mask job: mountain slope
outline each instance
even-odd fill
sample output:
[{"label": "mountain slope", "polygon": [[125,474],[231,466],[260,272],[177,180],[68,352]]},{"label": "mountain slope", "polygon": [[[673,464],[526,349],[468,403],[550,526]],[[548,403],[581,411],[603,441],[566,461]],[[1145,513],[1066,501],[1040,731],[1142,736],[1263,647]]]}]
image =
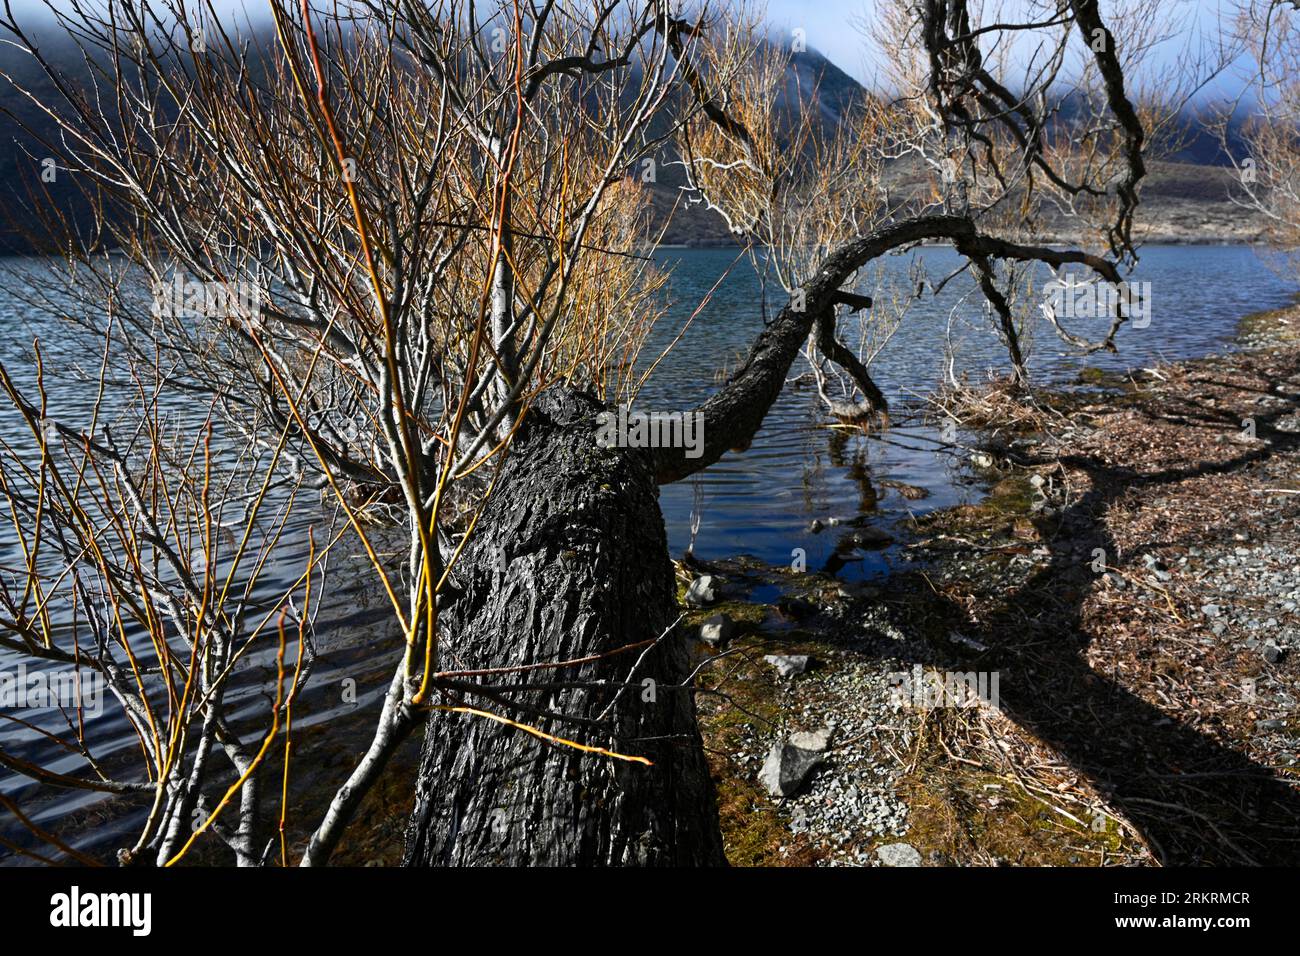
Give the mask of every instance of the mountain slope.
[{"label": "mountain slope", "polygon": [[[1230,201],[1231,172],[1224,169],[1218,145],[1203,123],[1192,116],[1187,146],[1174,157],[1180,162],[1154,163],[1143,190],[1143,203],[1139,211],[1139,230],[1148,242],[1242,242],[1255,240],[1262,231],[1259,218]],[[39,179],[41,158],[55,152],[41,138],[57,144],[52,122],[7,83],[0,82],[0,252],[31,249],[19,234],[34,218],[28,185]],[[792,115],[800,109],[813,109],[828,132],[843,121],[855,101],[869,94],[859,83],[815,50],[787,53],[788,75],[777,108]],[[653,223],[663,230],[663,242],[675,245],[717,245],[735,242],[721,217],[694,202],[684,193],[684,177],[670,148],[657,156],[656,181],[647,185]],[[61,171],[57,181],[49,186],[53,199],[86,231],[92,218],[70,175]],[[43,93],[51,92],[33,62],[10,49],[5,54],[5,69]],[[42,39],[42,47],[58,62],[76,63],[71,45],[52,37]],[[1070,225],[1065,221],[1046,224],[1043,238],[1068,240]],[[20,120],[35,127],[38,138],[22,132]]]}]

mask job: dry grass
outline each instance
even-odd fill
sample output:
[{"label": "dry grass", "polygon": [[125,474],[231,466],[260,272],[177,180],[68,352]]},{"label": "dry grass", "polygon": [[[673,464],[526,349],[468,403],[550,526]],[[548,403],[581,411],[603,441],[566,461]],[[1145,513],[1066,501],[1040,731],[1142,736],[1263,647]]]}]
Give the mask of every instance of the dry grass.
[{"label": "dry grass", "polygon": [[[1293,434],[1273,431],[1269,423],[1294,406],[1300,390],[1300,353],[1283,349],[1160,368],[1117,398],[1017,419],[1068,423],[1050,442],[1055,480],[1048,509],[1016,515],[1014,494],[996,494],[985,504],[929,517],[925,546],[943,554],[949,578],[926,577],[923,614],[975,636],[992,648],[980,665],[1004,672],[1004,717],[943,724],[929,761],[918,760],[918,782],[940,845],[953,842],[941,822],[955,812],[936,795],[970,791],[961,778],[992,773],[1048,807],[1054,820],[1068,828],[1103,813],[1127,835],[1107,843],[1109,856],[1186,863],[1294,862],[1298,853],[1295,774],[1278,742],[1257,734],[1256,719],[1272,715],[1264,704],[1242,696],[1243,681],[1280,689],[1295,676],[1294,655],[1273,666],[1241,647],[1240,635],[1212,636],[1200,606],[1209,601],[1200,571],[1178,565],[1191,548],[1210,556],[1228,554],[1243,543],[1265,541],[1283,553],[1300,551],[1300,502],[1272,491],[1300,465],[1300,448]],[[963,395],[973,421],[1007,401],[997,390],[990,395]],[[1171,571],[1158,580],[1143,559],[1151,557]],[[1242,427],[1255,421],[1259,437],[1251,438]],[[957,813],[963,831],[978,826]],[[1093,566],[1100,554],[1106,576]],[[1026,470],[999,483],[1024,479]]]}]

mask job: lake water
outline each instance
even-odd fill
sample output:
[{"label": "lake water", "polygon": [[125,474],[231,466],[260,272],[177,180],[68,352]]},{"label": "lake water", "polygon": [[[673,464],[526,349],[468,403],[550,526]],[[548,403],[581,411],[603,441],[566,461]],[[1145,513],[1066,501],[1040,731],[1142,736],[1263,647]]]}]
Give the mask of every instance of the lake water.
[{"label": "lake water", "polygon": [[[1007,368],[1007,359],[965,275],[948,285],[939,296],[916,303],[872,366],[873,376],[892,401],[893,428],[878,435],[829,428],[814,388],[786,388],[748,451],[731,454],[693,479],[660,490],[670,548],[677,557],[690,545],[705,560],[749,553],[774,564],[789,564],[794,549],[804,549],[808,568],[821,568],[837,546],[835,530],[812,533],[812,519],[860,518],[901,537],[900,523],[910,515],[977,499],[981,489],[965,474],[960,457],[939,450],[940,427],[923,416],[923,397],[943,381],[949,340],[954,371],[975,383]],[[1060,385],[1072,382],[1084,365],[1120,371],[1227,349],[1242,316],[1289,303],[1294,293],[1249,247],[1148,247],[1133,280],[1150,283],[1150,325],[1121,331],[1118,354],[1098,353],[1081,358],[1041,323],[1033,342],[1030,365],[1038,382]],[[657,260],[672,271],[670,290],[676,305],[654,334],[650,354],[672,339],[722,273],[730,271],[638,398],[638,408],[656,411],[688,411],[717,388],[720,364],[734,365],[762,325],[763,290],[757,272],[733,250],[659,250]],[[358,662],[389,640],[375,625],[384,618],[383,604],[344,574],[335,576],[319,625],[322,662],[313,682],[328,687],[342,676],[362,673],[359,707],[373,709],[387,672],[373,665],[387,654],[371,653],[370,672]],[[58,329],[34,317],[26,298],[41,287],[44,263],[22,265],[0,285],[0,357],[16,376],[31,375],[27,354],[32,332],[40,332],[50,349],[58,345]],[[60,818],[103,800],[96,794],[42,790],[24,779],[0,770],[0,792],[17,800],[37,823],[58,831]],[[936,283],[958,267],[960,258],[946,249],[928,248],[887,260],[861,283],[861,290],[884,300],[881,289],[915,285],[918,262]],[[57,771],[82,773],[85,765],[73,754],[51,761],[50,745],[24,727],[0,721],[0,749],[25,760],[51,762]],[[137,743],[125,722],[111,706],[90,730],[89,739],[100,757],[129,754]],[[140,812],[106,815],[106,822],[73,842],[100,851],[139,824]],[[269,665],[269,650],[248,660],[251,677],[232,699],[251,717],[266,708],[256,677]],[[839,573],[852,579],[887,574],[896,559],[894,550],[862,552]],[[89,407],[88,386],[54,385],[52,403],[65,411]],[[325,695],[294,719],[296,727],[332,720],[344,711]],[[923,500],[907,500],[883,481],[919,486],[929,493]],[[301,563],[286,561],[283,575],[268,578],[267,588],[288,583],[301,572]],[[24,840],[24,831],[10,818],[0,818],[0,836]],[[18,426],[11,412],[0,410],[0,430],[9,439]],[[41,725],[56,714],[28,710],[22,718]],[[16,668],[14,655],[0,650],[0,670]],[[303,540],[305,520],[291,529],[290,540]],[[18,859],[0,847],[0,863]],[[790,375],[808,371],[800,359]]]},{"label": "lake water", "polygon": [[[873,523],[888,531],[910,514],[954,505],[979,496],[978,488],[963,482],[958,460],[939,452],[940,424],[923,422],[922,397],[943,383],[950,323],[956,373],[978,383],[992,370],[1006,373],[1010,363],[978,301],[968,298],[972,283],[963,276],[933,298],[916,303],[872,366],[872,376],[890,400],[894,425],[886,434],[872,437],[829,429],[814,388],[785,390],[746,453],[730,455],[692,480],[663,488],[661,498],[671,549],[678,555],[690,544],[693,511],[700,514],[694,552],[705,559],[748,553],[774,564],[789,564],[794,548],[805,549],[809,568],[820,568],[836,547],[836,535],[808,531],[812,519],[857,516],[868,506]],[[1119,353],[1100,352],[1084,356],[1066,346],[1045,321],[1037,324],[1029,363],[1038,384],[1070,384],[1085,365],[1120,372],[1226,349],[1244,315],[1290,303],[1294,292],[1252,248],[1237,246],[1165,246],[1146,248],[1131,281],[1150,284],[1149,325],[1123,328],[1117,339]],[[734,356],[761,327],[762,288],[757,273],[742,259],[731,272],[640,396],[639,406],[667,411],[692,407],[718,387],[713,376],[721,356]],[[734,250],[663,250],[657,255],[673,268],[673,285],[680,303],[696,303],[737,258]],[[919,259],[935,284],[959,267],[961,257],[947,248],[931,247],[883,261],[883,276],[871,275],[859,288],[883,301],[878,288],[911,282],[914,258]],[[840,573],[847,578],[887,573],[893,558],[889,550],[864,554]],[[919,486],[931,493],[925,500],[911,501],[878,483],[882,478]],[[1106,322],[1081,320],[1070,329],[1096,339],[1104,334]],[[684,305],[674,319],[683,322],[690,310]],[[808,371],[799,359],[790,375]]]}]

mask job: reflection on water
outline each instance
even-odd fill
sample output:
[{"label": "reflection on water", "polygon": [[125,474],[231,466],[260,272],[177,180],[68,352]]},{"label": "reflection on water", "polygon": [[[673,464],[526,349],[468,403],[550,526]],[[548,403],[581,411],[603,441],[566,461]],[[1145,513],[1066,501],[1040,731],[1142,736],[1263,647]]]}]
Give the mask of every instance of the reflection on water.
[{"label": "reflection on water", "polygon": [[[806,551],[808,568],[822,568],[835,550],[842,529],[810,530],[811,521],[870,515],[870,525],[887,531],[902,517],[960,503],[975,494],[950,456],[937,453],[939,427],[921,421],[920,398],[943,382],[949,338],[956,375],[978,382],[991,370],[1007,371],[1006,355],[963,275],[934,296],[914,304],[871,368],[894,408],[894,426],[885,436],[873,438],[830,429],[813,388],[784,390],[749,450],[730,454],[695,479],[660,489],[672,553],[678,555],[690,545],[693,509],[700,513],[694,551],[704,559],[748,553],[772,563],[790,564],[794,548]],[[1147,247],[1132,281],[1151,283],[1150,324],[1144,328],[1125,327],[1118,336],[1119,354],[1100,352],[1085,357],[1067,347],[1045,323],[1036,324],[1029,361],[1036,383],[1068,384],[1084,366],[1123,371],[1225,349],[1243,315],[1287,304],[1293,293],[1250,248],[1235,246]],[[732,364],[761,326],[762,287],[756,272],[742,258],[638,397],[638,407],[668,410],[690,408],[719,386],[714,375],[724,357]],[[735,250],[660,250],[660,261],[673,268],[672,291],[680,307],[673,317],[680,324],[736,256]],[[918,257],[935,284],[960,267],[960,257],[950,249],[931,247],[883,261],[883,273],[868,276],[859,289],[885,302],[881,289],[912,282],[911,261]],[[892,558],[889,550],[866,550],[839,573],[849,578],[885,574]],[[1070,329],[1094,339],[1105,334],[1105,321],[1086,320]],[[930,496],[912,501],[881,481],[921,486]],[[775,312],[778,295],[768,286],[768,310]],[[659,328],[660,343],[670,340],[668,328]],[[790,375],[807,371],[798,360]],[[1037,281],[1051,279],[1045,269]]]},{"label": "reflection on water", "polygon": [[[954,457],[938,453],[939,430],[921,420],[919,398],[942,382],[949,340],[956,372],[976,381],[1006,366],[1006,357],[963,276],[946,286],[940,296],[915,304],[872,368],[894,409],[894,428],[878,437],[828,426],[814,388],[787,387],[747,452],[730,454],[696,478],[660,490],[671,550],[678,556],[691,544],[704,559],[747,553],[784,565],[802,548],[809,568],[823,568],[840,547],[844,578],[885,574],[895,557],[880,538],[909,514],[955,505],[974,495]],[[1030,363],[1038,380],[1066,384],[1084,364],[1120,371],[1223,349],[1244,314],[1285,304],[1291,293],[1249,249],[1238,247],[1164,247],[1147,249],[1134,279],[1152,283],[1151,323],[1121,332],[1119,354],[1100,353],[1081,359],[1044,328],[1034,338]],[[733,367],[763,323],[763,293],[757,273],[734,250],[660,250],[658,259],[673,270],[670,289],[676,306],[644,353],[654,355],[672,338],[727,267],[735,266],[639,396],[638,407],[650,411],[685,411],[719,387],[719,366]],[[366,572],[343,565],[336,569],[319,622],[321,664],[296,726],[336,719],[339,713],[374,706],[393,635],[379,625],[387,618],[381,598],[365,589]],[[22,265],[0,285],[0,357],[17,377],[31,376],[29,344],[39,334],[49,352],[60,346],[59,324],[38,317],[24,300],[31,291],[45,291],[44,263]],[[38,825],[53,826],[69,813],[103,799],[95,793],[42,791],[24,779],[0,770],[0,792],[16,798]],[[84,773],[82,758],[56,749],[31,730],[2,721],[0,749],[61,772]],[[246,661],[246,678],[231,695],[235,720],[264,717],[273,650],[269,647]],[[88,730],[88,743],[105,764],[130,757],[138,743],[112,703]],[[85,418],[94,394],[88,382],[49,381],[51,407],[74,422]],[[861,289],[883,302],[882,285],[915,283],[911,255],[888,259]],[[100,851],[140,824],[143,809],[119,816],[73,842]],[[933,248],[914,253],[935,281],[954,271],[961,261],[949,250]],[[301,575],[302,563],[291,554],[263,582],[268,597]],[[342,708],[332,687],[363,674],[358,702]],[[286,552],[303,551],[309,518],[300,515],[288,530]],[[17,441],[18,421],[0,406],[0,436]],[[17,839],[22,831],[8,818],[0,824],[0,835]],[[40,724],[53,715],[29,708],[21,717]],[[0,670],[16,668],[15,655],[0,649]],[[0,533],[0,555],[14,544]],[[779,297],[769,291],[768,314]],[[797,362],[792,377],[807,371]],[[846,540],[865,546],[845,549]]]}]

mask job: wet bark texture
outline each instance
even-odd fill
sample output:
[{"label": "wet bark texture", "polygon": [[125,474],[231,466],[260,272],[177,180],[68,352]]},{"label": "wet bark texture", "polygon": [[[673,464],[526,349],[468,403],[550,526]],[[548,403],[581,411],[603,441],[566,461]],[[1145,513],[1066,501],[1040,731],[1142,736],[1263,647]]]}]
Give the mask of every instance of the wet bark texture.
[{"label": "wet bark texture", "polygon": [[[656,645],[581,665],[474,679],[497,686],[563,682],[584,686],[494,693],[531,710],[513,710],[477,695],[444,694],[442,703],[473,705],[590,746],[648,757],[652,768],[560,746],[483,717],[435,712],[428,722],[406,850],[407,865],[708,865],[724,863],[713,788],[698,732],[693,695],[673,688],[688,676],[691,665],[684,634],[677,630]],[[445,641],[441,669],[506,667],[579,658],[658,638],[674,621],[673,576],[649,455],[599,447],[595,441],[597,401],[571,392],[552,390],[532,408],[457,570],[456,591],[443,613]],[[558,721],[535,713],[544,709],[595,721],[609,708],[602,727]],[[594,683],[631,684],[621,692]]]}]

